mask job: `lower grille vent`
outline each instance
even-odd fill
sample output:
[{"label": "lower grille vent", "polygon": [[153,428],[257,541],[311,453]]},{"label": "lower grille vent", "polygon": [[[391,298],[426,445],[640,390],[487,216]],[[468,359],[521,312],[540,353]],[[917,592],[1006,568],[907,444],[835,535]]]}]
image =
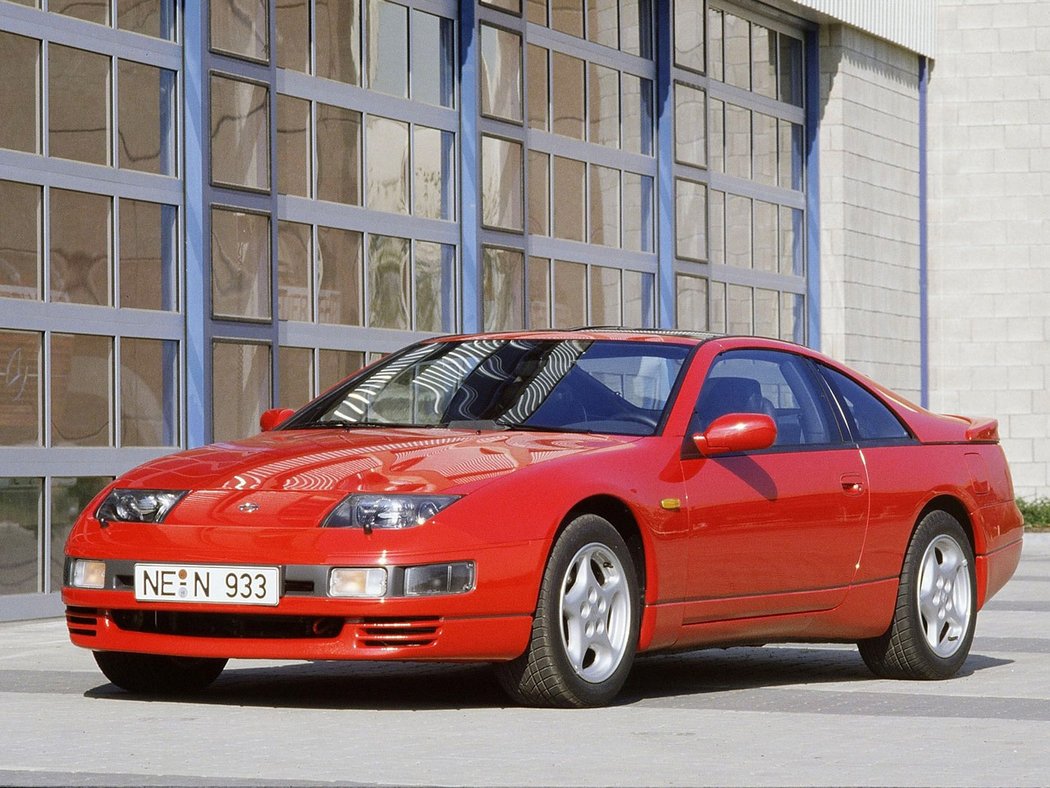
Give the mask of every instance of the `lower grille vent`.
[{"label": "lower grille vent", "polygon": [[344,619],[333,617],[195,613],[162,611],[133,611],[117,610],[112,613],[113,619],[119,628],[127,631],[196,637],[282,639],[333,639],[339,636],[344,626]]},{"label": "lower grille vent", "polygon": [[374,618],[364,619],[357,627],[357,642],[361,647],[396,648],[429,646],[435,642],[440,632],[441,620],[436,617],[431,618],[403,619],[388,619]]},{"label": "lower grille vent", "polygon": [[75,607],[67,606],[66,611],[66,620],[68,629],[71,635],[93,637],[97,635],[99,611],[94,608]]}]

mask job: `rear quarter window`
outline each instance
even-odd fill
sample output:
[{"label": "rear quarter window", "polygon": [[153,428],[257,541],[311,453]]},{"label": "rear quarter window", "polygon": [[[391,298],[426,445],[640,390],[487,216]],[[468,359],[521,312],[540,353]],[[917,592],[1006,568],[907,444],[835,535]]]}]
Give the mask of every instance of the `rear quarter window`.
[{"label": "rear quarter window", "polygon": [[877,397],[854,380],[831,368],[820,365],[821,373],[842,405],[851,432],[857,441],[877,441],[906,440],[912,437],[908,430],[891,410]]}]

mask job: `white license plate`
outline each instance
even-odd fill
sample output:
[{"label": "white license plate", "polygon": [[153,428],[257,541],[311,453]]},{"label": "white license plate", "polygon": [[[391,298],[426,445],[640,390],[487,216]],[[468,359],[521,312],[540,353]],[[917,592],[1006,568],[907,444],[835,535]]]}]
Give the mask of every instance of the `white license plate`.
[{"label": "white license plate", "polygon": [[280,576],[278,567],[147,564],[135,564],[135,599],[141,601],[184,602],[274,606],[278,604]]}]

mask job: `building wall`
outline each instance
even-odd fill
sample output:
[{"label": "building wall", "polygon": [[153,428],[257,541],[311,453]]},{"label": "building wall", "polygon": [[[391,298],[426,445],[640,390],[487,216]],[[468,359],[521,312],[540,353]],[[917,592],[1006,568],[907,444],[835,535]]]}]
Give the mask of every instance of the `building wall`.
[{"label": "building wall", "polygon": [[939,411],[997,416],[1019,496],[1050,495],[1050,268],[1050,102],[1050,4],[1044,2],[980,3],[943,0],[938,7],[937,58],[930,78],[930,236],[929,277],[931,406]]},{"label": "building wall", "polygon": [[921,392],[919,241],[919,58],[915,54],[849,26],[835,25],[821,27],[820,163],[821,281],[821,349],[905,395],[918,400]]}]

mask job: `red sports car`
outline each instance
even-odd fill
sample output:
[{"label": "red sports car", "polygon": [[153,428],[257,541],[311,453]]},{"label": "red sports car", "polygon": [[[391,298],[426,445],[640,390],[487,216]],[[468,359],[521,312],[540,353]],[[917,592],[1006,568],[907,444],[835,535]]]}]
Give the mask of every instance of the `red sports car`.
[{"label": "red sports car", "polygon": [[603,329],[447,337],[421,342],[367,367],[298,411],[268,410],[260,436],[199,448],[153,461],[115,480],[83,513],[68,539],[63,595],[71,640],[91,650],[107,679],[132,692],[198,691],[218,677],[228,658],[489,661],[514,700],[533,705],[586,706],[608,703],[621,689],[636,653],[786,641],[857,641],[864,660],[879,677],[937,679],[953,676],[968,656],[978,610],[1012,576],[1021,554],[1022,524],[994,421],[928,413],[816,352],[788,343],[751,338]]}]

